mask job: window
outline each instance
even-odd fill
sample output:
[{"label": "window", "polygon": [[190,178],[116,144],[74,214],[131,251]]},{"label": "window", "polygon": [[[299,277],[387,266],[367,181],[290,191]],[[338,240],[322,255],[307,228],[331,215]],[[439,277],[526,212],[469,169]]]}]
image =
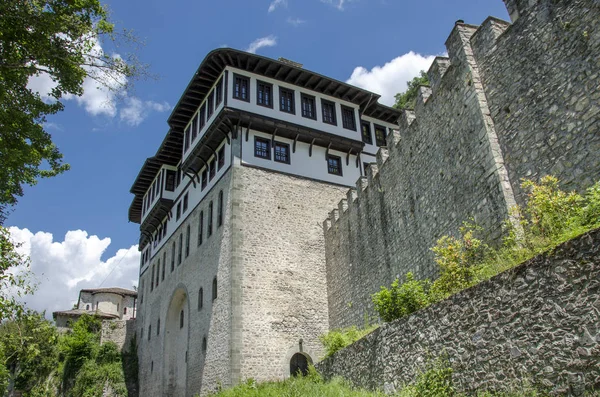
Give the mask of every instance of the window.
[{"label": "window", "polygon": [[175,240],[172,244],[172,248],[171,265],[171,272],[173,272],[175,267],[175,260],[176,248],[176,244]]},{"label": "window", "polygon": [[208,96],[207,107],[208,105],[207,112],[207,120],[210,119],[210,118],[214,112],[214,91],[211,91]]},{"label": "window", "polygon": [[180,328],[183,328],[184,324],[184,312],[185,311],[181,310],[180,315]]},{"label": "window", "polygon": [[163,282],[165,278],[165,271],[167,262],[166,257],[166,249],[165,252],[163,254],[163,264],[161,278]]},{"label": "window", "polygon": [[188,194],[187,192],[184,196],[183,201],[183,208],[182,212],[185,213],[187,211],[188,207]]},{"label": "window", "polygon": [[271,141],[268,139],[257,137],[255,137],[254,153],[255,157],[261,158],[265,159],[270,160],[270,147]]},{"label": "window", "polygon": [[206,105],[204,105],[200,108],[199,115],[199,130],[200,130],[205,126],[206,120],[206,116],[205,118],[206,112]]},{"label": "window", "polygon": [[127,307],[124,307],[123,314],[126,315],[127,313]]},{"label": "window", "polygon": [[372,136],[371,132],[370,123],[368,122],[364,122],[364,120],[361,124],[361,131],[362,141],[367,144],[372,144]]},{"label": "window", "polygon": [[117,312],[121,311],[120,310],[120,305],[121,304],[117,303]]},{"label": "window", "polygon": [[86,306],[86,310],[89,310],[90,309],[90,305],[88,303]]},{"label": "window", "polygon": [[177,206],[176,207],[176,220],[177,222],[180,218],[181,214],[181,202],[178,202]]},{"label": "window", "polygon": [[216,106],[217,106],[222,102],[223,96],[223,79],[221,78],[217,84],[215,90],[216,102]]},{"label": "window", "polygon": [[221,170],[225,163],[225,146],[223,146],[218,152],[218,170]]},{"label": "window", "polygon": [[186,241],[185,256],[186,258],[189,256],[190,250],[190,240],[191,236],[190,235],[190,226],[188,223],[186,230]]},{"label": "window", "polygon": [[157,328],[156,332],[157,336],[160,335],[160,319],[158,319],[157,322]]},{"label": "window", "polygon": [[151,339],[151,323],[148,328],[148,341],[152,340]]},{"label": "window", "polygon": [[203,288],[200,288],[198,294],[198,310],[201,310],[203,307]]},{"label": "window", "polygon": [[140,297],[140,304],[143,303],[143,299],[145,291],[145,280],[143,279],[141,280]]},{"label": "window", "polygon": [[213,280],[212,287],[212,299],[213,301],[217,299],[217,278],[216,276]]},{"label": "window", "polygon": [[328,172],[331,174],[342,176],[342,171],[341,158],[337,156],[330,155],[329,154],[327,158],[328,168]]},{"label": "window", "polygon": [[218,206],[217,225],[218,227],[222,226],[223,220],[223,192],[222,189],[219,193],[218,202]]},{"label": "window", "polygon": [[244,76],[238,75],[234,75],[234,85],[233,98],[249,102],[249,91],[250,86],[249,82],[249,78]]},{"label": "window", "polygon": [[314,97],[303,94],[301,94],[301,109],[302,115],[303,117],[312,119],[316,120],[315,102],[315,98]]},{"label": "window", "polygon": [[160,270],[161,266],[160,259],[157,264],[156,279],[156,286],[157,288],[159,284],[160,274]]},{"label": "window", "polygon": [[197,132],[198,120],[198,115],[196,114],[192,121],[191,130],[191,140],[192,142],[196,139],[198,131]]},{"label": "window", "polygon": [[215,158],[213,158],[209,161],[208,165],[209,169],[209,180],[212,180],[214,177],[216,173],[216,165]]},{"label": "window", "polygon": [[189,125],[186,129],[184,135],[184,152],[186,152],[189,148],[190,143],[190,139],[191,125]]},{"label": "window", "polygon": [[213,203],[212,200],[209,204],[209,212],[208,217],[209,215],[208,224],[208,234],[209,238],[212,234],[213,218]]},{"label": "window", "polygon": [[154,288],[154,279],[155,271],[155,267],[153,264],[152,268],[150,282],[150,291],[152,292]]},{"label": "window", "polygon": [[257,105],[273,108],[272,93],[273,92],[272,88],[273,88],[272,84],[266,83],[261,81],[257,81]]},{"label": "window", "polygon": [[205,168],[202,173],[201,180],[202,178],[201,185],[202,186],[201,188],[202,190],[206,188],[208,181],[208,172],[206,168]]},{"label": "window", "polygon": [[364,162],[363,163],[364,174],[365,176],[367,175],[367,171],[370,166],[370,163]]},{"label": "window", "polygon": [[356,126],[355,113],[353,108],[342,106],[342,120],[343,128],[351,130],[356,131]]},{"label": "window", "polygon": [[202,244],[203,240],[203,224],[204,216],[203,211],[201,211],[199,216],[198,233],[198,246],[200,246]]},{"label": "window", "polygon": [[376,145],[379,146],[386,146],[386,131],[385,127],[381,126],[375,125],[375,133]]},{"label": "window", "polygon": [[275,142],[274,147],[274,159],[276,162],[287,163],[285,164],[290,164],[290,148],[289,144],[279,142]]},{"label": "window", "polygon": [[280,109],[281,111],[294,114],[295,113],[294,98],[294,91],[284,88],[280,88]]},{"label": "window", "polygon": [[206,336],[204,336],[202,342],[202,351],[205,352],[207,351],[207,340]]},{"label": "window", "polygon": [[182,261],[183,242],[183,234],[180,234],[179,237],[179,245],[178,256],[178,260],[177,265],[180,265]]},{"label": "window", "polygon": [[323,123],[329,123],[327,124],[337,125],[336,117],[335,104],[335,103],[325,100],[321,100],[322,106]]}]

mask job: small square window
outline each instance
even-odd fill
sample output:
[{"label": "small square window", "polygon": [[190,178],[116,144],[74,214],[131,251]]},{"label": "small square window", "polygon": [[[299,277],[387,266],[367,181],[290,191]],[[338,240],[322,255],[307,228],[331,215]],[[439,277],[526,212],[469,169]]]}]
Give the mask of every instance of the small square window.
[{"label": "small square window", "polygon": [[337,125],[336,116],[335,103],[326,100],[322,100],[322,108],[323,122],[328,124]]},{"label": "small square window", "polygon": [[364,120],[361,124],[361,131],[362,141],[367,144],[373,144],[371,130],[369,122],[364,122]]},{"label": "small square window", "polygon": [[261,81],[257,81],[257,104],[264,107],[273,108],[273,102],[272,98],[273,88],[272,84],[266,83]]},{"label": "small square window", "polygon": [[234,76],[233,98],[249,102],[250,100],[250,80],[247,76],[235,75]]},{"label": "small square window", "polygon": [[214,157],[213,159],[209,161],[208,165],[209,169],[209,180],[211,180],[215,177],[216,171],[216,163]]},{"label": "small square window", "polygon": [[316,120],[316,115],[315,98],[311,96],[303,94],[301,96],[301,109],[302,115],[303,117],[311,119]]},{"label": "small square window", "polygon": [[336,175],[342,176],[342,167],[341,158],[337,156],[329,155],[328,154],[327,161],[328,169],[328,173]]},{"label": "small square window", "polygon": [[205,118],[206,112],[206,106],[204,105],[200,108],[199,115],[199,130],[200,130],[205,126],[206,120],[206,116]]},{"label": "small square window", "polygon": [[356,131],[356,125],[355,114],[354,109],[346,106],[342,106],[342,120],[343,128],[351,130]]},{"label": "small square window", "polygon": [[208,96],[207,107],[208,105],[207,112],[207,119],[211,119],[210,118],[214,112],[214,91],[211,91]]},{"label": "small square window", "polygon": [[271,141],[268,139],[257,137],[255,137],[254,153],[255,157],[261,158],[265,159],[270,160],[271,156],[270,155],[270,149]]},{"label": "small square window", "polygon": [[284,112],[289,113],[295,114],[294,91],[284,88],[280,88],[280,110]]},{"label": "small square window", "polygon": [[379,146],[386,146],[386,128],[382,126],[376,125],[375,126],[375,133],[376,145]]},{"label": "small square window", "polygon": [[205,168],[202,173],[201,178],[201,188],[202,190],[206,188],[208,181],[208,172],[206,168]]},{"label": "small square window", "polygon": [[215,92],[216,106],[220,105],[221,101],[222,103],[223,95],[223,79],[221,78],[217,84],[215,90]]},{"label": "small square window", "polygon": [[283,163],[290,164],[290,148],[289,144],[279,142],[275,142],[274,147],[274,161]]},{"label": "small square window", "polygon": [[225,146],[223,146],[218,152],[218,170],[221,170],[225,163]]}]

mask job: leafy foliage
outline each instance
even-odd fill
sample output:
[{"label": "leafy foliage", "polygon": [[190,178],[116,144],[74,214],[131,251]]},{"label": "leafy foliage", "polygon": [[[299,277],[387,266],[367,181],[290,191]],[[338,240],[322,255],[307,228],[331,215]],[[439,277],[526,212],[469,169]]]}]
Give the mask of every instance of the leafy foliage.
[{"label": "leafy foliage", "polygon": [[[34,389],[44,389],[46,380],[55,370],[58,357],[58,333],[53,324],[43,318],[43,314],[32,312],[26,312],[16,320],[5,322],[0,327],[0,348],[4,356],[1,372],[13,379],[15,388],[29,394]],[[0,394],[4,395],[3,389]]]},{"label": "leafy foliage", "polygon": [[377,325],[367,325],[362,330],[354,326],[342,329],[334,330],[320,336],[320,340],[324,347],[326,352],[324,357],[329,357],[339,350],[355,342],[370,333],[377,328]]},{"label": "leafy foliage", "polygon": [[34,288],[29,281],[29,258],[22,255],[17,252],[19,245],[14,243],[11,239],[9,230],[0,225],[0,320],[5,320],[22,314],[25,310],[23,304],[16,299],[33,292]]},{"label": "leafy foliage", "polygon": [[439,269],[439,276],[432,284],[428,280],[416,281],[411,273],[407,273],[405,282],[401,284],[396,279],[392,284],[390,290],[382,286],[380,291],[372,296],[376,311],[381,319],[386,322],[409,315],[420,308],[439,301],[521,263],[566,241],[592,229],[600,226],[600,181],[588,189],[584,197],[574,192],[565,192],[559,189],[559,182],[554,176],[547,176],[540,179],[539,183],[527,180],[523,180],[522,187],[528,191],[526,208],[515,208],[512,215],[518,220],[518,226],[509,221],[505,221],[506,231],[502,246],[494,249],[476,236],[481,233],[481,228],[471,222],[465,222],[460,229],[460,237],[446,236],[441,237],[432,249]]},{"label": "leafy foliage", "polygon": [[398,278],[393,282],[390,289],[382,286],[380,291],[372,295],[372,300],[375,306],[375,309],[383,321],[388,322],[398,318],[407,316],[429,304],[428,290],[429,286],[428,282],[424,281],[415,280],[413,274],[410,272],[405,275],[405,280],[400,286]]},{"label": "leafy foliage", "polygon": [[442,356],[434,360],[428,360],[424,370],[419,373],[414,383],[403,388],[399,394],[400,397],[452,397],[457,395],[452,379],[452,375],[453,371],[446,358]]},{"label": "leafy foliage", "polygon": [[424,71],[420,71],[419,75],[415,77],[410,81],[407,82],[407,90],[403,93],[399,93],[394,96],[396,101],[393,107],[399,109],[414,109],[416,102],[419,86],[423,85],[428,86],[429,84],[429,80],[427,75]]},{"label": "leafy foliage", "polygon": [[[63,110],[63,104],[59,101],[67,95],[82,95],[84,78],[90,77],[103,86],[122,90],[128,79],[145,73],[133,56],[117,57],[104,53],[99,44],[99,37],[120,38],[130,41],[131,34],[117,35],[106,11],[98,0],[13,0],[0,2],[0,165],[0,225],[6,214],[6,208],[16,203],[18,197],[23,195],[23,184],[34,185],[39,178],[52,177],[69,169],[68,164],[63,163],[63,157],[43,125],[47,116]],[[56,84],[49,94],[49,98],[43,98],[27,86],[30,80],[34,76],[47,76]]]}]

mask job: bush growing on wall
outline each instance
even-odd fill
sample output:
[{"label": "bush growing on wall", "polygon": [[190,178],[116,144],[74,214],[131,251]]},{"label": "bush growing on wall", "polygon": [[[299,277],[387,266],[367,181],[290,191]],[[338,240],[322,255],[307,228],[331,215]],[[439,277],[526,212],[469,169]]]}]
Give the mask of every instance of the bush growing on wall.
[{"label": "bush growing on wall", "polygon": [[342,329],[334,330],[320,336],[319,338],[325,349],[325,353],[324,358],[332,355],[339,350],[357,341],[377,328],[377,325],[370,325],[366,324],[364,329],[360,329],[355,326]]},{"label": "bush growing on wall", "polygon": [[476,236],[481,229],[472,223],[465,222],[460,229],[460,238],[452,236],[442,236],[432,249],[439,269],[440,277],[430,284],[429,280],[416,281],[411,273],[407,273],[404,283],[400,284],[398,278],[392,283],[390,289],[384,287],[372,296],[376,311],[381,319],[386,322],[406,316],[432,303],[437,302],[493,276],[578,235],[600,226],[600,181],[589,188],[584,196],[573,192],[560,191],[558,179],[552,176],[544,176],[538,183],[528,180],[523,180],[522,187],[528,191],[526,208],[522,209],[518,207],[514,209],[514,214],[518,220],[520,231],[510,222],[505,222],[507,228],[502,246],[497,249],[492,249]]},{"label": "bush growing on wall", "polygon": [[427,281],[423,281],[415,280],[412,273],[408,272],[405,277],[405,280],[400,286],[398,278],[393,282],[390,289],[382,286],[379,292],[372,295],[372,300],[375,306],[375,309],[383,321],[388,322],[398,318],[406,316],[428,305],[429,304],[428,289],[429,286]]}]

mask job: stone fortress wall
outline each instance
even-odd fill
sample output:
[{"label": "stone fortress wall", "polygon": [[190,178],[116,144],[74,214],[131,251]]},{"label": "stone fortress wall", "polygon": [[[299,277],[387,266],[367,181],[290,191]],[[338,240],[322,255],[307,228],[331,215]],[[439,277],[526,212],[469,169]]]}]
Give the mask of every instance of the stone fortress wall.
[{"label": "stone fortress wall", "polygon": [[538,178],[547,174],[556,175],[567,189],[583,190],[600,178],[600,3],[593,0],[505,0],[513,24],[490,17],[480,27],[457,22],[446,43],[449,58],[437,57],[428,72],[432,87],[421,87],[415,110],[404,112],[398,133],[388,136],[387,148],[379,149],[376,163],[371,165],[365,177],[358,179],[356,190],[350,190],[324,223],[330,328],[364,324],[365,318],[374,315],[370,295],[410,270],[418,277],[435,277],[436,269],[430,249],[441,235],[456,233],[463,222],[472,218],[494,239],[500,236],[502,222],[509,218],[510,208],[525,199],[520,187],[521,178]]},{"label": "stone fortress wall", "polygon": [[561,245],[552,252],[534,258],[517,267],[407,317],[385,324],[361,340],[319,363],[316,368],[328,379],[338,375],[350,380],[357,386],[393,392],[414,380],[427,361],[445,355],[454,370],[452,377],[458,389],[471,395],[483,390],[506,391],[528,382],[535,387],[551,392],[540,395],[582,396],[586,389],[600,389],[600,328],[600,228]]}]

